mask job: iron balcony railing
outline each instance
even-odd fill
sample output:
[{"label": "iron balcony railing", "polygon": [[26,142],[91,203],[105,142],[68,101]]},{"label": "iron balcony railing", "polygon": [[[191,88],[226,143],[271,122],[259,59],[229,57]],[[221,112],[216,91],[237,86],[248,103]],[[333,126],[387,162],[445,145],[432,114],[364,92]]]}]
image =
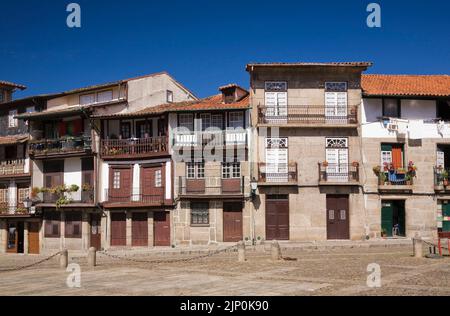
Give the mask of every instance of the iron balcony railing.
[{"label": "iron balcony railing", "polygon": [[272,106],[263,106],[261,104],[258,108],[258,124],[279,125],[289,124],[308,125],[312,125],[316,124],[323,125],[353,125],[358,123],[358,111],[356,106],[349,106],[345,108],[333,107],[327,107],[324,105],[291,105],[274,107]]},{"label": "iron balcony railing", "polygon": [[150,205],[164,205],[165,200],[163,192],[154,194],[155,193],[148,193],[142,192],[142,189],[136,188],[132,188],[128,189],[105,189],[105,203],[120,203],[125,204],[130,203]]},{"label": "iron balcony railing", "polygon": [[259,182],[266,183],[294,183],[292,184],[298,183],[298,178],[297,163],[280,164],[260,163],[258,164],[259,176]]},{"label": "iron balcony railing", "polygon": [[379,185],[380,187],[399,186],[409,186],[414,184],[413,177],[408,176],[407,172],[405,169],[400,168],[396,169],[387,171],[382,170],[378,175],[378,179]]},{"label": "iron balcony railing", "polygon": [[224,179],[220,177],[207,177],[203,178],[195,179],[184,177],[179,177],[178,182],[179,196],[188,195],[240,195],[244,194],[245,189],[244,187],[246,182],[245,177],[233,178]]},{"label": "iron balcony railing", "polygon": [[319,183],[355,183],[359,182],[359,163],[355,163],[348,164],[338,164],[320,163],[318,164],[319,172]]},{"label": "iron balcony railing", "polygon": [[65,197],[69,204],[76,203],[93,204],[95,201],[95,192],[93,188],[91,189],[81,189],[77,192],[63,193],[60,194],[49,191],[47,192],[42,192],[37,194],[37,198],[40,202],[48,204],[55,204],[60,198]]},{"label": "iron balcony railing", "polygon": [[81,137],[66,137],[58,139],[51,139],[39,140],[30,142],[29,147],[29,154],[32,156],[48,155],[57,154],[64,154],[69,153],[90,151],[91,149],[92,141],[90,136],[83,136]]},{"label": "iron balcony railing", "polygon": [[201,132],[176,132],[174,138],[173,145],[177,147],[186,146],[227,146],[242,145],[246,146],[248,144],[247,133],[244,129],[241,131],[223,131],[211,132],[207,131]]},{"label": "iron balcony railing", "polygon": [[434,184],[435,188],[450,190],[450,182],[449,178],[450,172],[450,168],[438,167],[434,167]]},{"label": "iron balcony railing", "polygon": [[101,141],[101,148],[100,153],[102,157],[118,157],[122,156],[127,157],[146,156],[150,156],[158,154],[168,154],[168,138],[164,136],[159,137],[155,137],[136,139],[128,139],[124,140],[118,139],[109,139]]},{"label": "iron balcony railing", "polygon": [[26,168],[26,160],[24,159],[18,159],[16,160],[1,161],[0,164],[0,176],[16,175],[20,174],[24,174],[29,172]]}]

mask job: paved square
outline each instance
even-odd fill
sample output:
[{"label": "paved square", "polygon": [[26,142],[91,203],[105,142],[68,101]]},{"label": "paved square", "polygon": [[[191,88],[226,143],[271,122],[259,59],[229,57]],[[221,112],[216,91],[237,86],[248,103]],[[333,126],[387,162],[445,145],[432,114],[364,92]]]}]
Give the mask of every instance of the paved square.
[{"label": "paved square", "polygon": [[[270,260],[270,253],[262,251],[248,251],[247,263],[237,263],[237,253],[227,253],[193,261],[157,264],[137,262],[117,259],[98,254],[98,267],[92,269],[87,266],[87,259],[83,257],[71,257],[70,261],[81,265],[81,289],[72,289],[67,287],[66,282],[69,272],[59,269],[57,257],[36,267],[20,271],[0,272],[0,295],[192,295],[207,296],[221,295],[225,296],[301,295],[450,295],[450,258],[438,259],[422,259],[412,258],[412,247],[396,246],[387,248],[358,248],[338,249],[323,251],[316,250],[312,251],[293,249],[284,251],[282,255],[298,260],[274,262]],[[9,255],[0,255],[0,270],[15,266],[21,266],[38,261],[44,257]],[[375,289],[368,288],[366,281],[369,274],[367,267],[371,262],[381,265],[382,287]],[[161,259],[175,259],[180,257],[173,255],[161,257],[156,254],[143,252],[134,254],[132,258],[141,261],[151,261]]]}]

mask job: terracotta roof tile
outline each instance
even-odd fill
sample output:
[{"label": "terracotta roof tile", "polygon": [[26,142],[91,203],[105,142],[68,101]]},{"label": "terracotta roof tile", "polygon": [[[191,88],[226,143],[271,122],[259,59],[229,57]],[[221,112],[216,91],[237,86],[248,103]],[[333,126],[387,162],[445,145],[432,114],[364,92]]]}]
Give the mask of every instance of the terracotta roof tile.
[{"label": "terracotta roof tile", "polygon": [[16,84],[11,82],[5,81],[0,80],[0,85],[7,86],[13,88],[17,88],[21,90],[25,90],[26,88],[26,86],[18,84]]},{"label": "terracotta roof tile", "polygon": [[362,86],[364,95],[369,96],[411,96],[434,97],[446,97],[450,96],[450,76],[446,75],[362,75]]},{"label": "terracotta roof tile", "polygon": [[14,144],[23,143],[27,141],[29,137],[27,137],[29,136],[24,134],[22,135],[18,135],[6,136],[0,137],[0,145],[10,145]]}]

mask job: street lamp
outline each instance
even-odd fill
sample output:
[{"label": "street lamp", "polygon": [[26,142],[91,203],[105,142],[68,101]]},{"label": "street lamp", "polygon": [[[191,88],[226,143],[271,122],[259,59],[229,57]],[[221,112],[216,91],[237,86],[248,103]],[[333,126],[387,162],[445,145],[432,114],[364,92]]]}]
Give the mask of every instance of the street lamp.
[{"label": "street lamp", "polygon": [[25,198],[23,202],[25,209],[26,207],[27,211],[31,213],[31,210],[33,202],[32,199],[31,200],[28,196],[26,199]]},{"label": "street lamp", "polygon": [[256,196],[256,192],[258,187],[258,183],[256,179],[253,177],[250,183],[251,187],[251,191],[252,197],[255,197]]}]

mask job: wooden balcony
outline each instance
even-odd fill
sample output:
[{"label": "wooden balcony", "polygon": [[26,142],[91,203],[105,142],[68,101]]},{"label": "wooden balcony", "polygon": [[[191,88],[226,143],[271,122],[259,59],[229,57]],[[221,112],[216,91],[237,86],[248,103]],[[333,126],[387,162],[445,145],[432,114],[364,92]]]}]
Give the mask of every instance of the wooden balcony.
[{"label": "wooden balcony", "polygon": [[142,158],[149,158],[157,156],[166,156],[169,154],[168,149],[168,138],[164,136],[160,137],[146,138],[139,139],[115,140],[110,139],[101,141],[101,145],[100,154],[103,159],[119,159]]},{"label": "wooden balcony", "polygon": [[325,127],[334,128],[345,127],[345,128],[358,126],[358,108],[355,106],[349,107],[340,113],[334,108],[328,108],[324,105],[291,105],[281,108],[269,107],[260,105],[258,108],[258,124],[261,126],[277,126],[281,127],[285,126],[292,127]]},{"label": "wooden balcony", "polygon": [[259,185],[298,185],[298,172],[297,163],[281,164],[276,164],[258,163],[259,177]]},{"label": "wooden balcony", "polygon": [[129,207],[152,206],[164,206],[166,202],[165,198],[163,193],[159,194],[151,194],[143,193],[141,189],[137,188],[132,188],[128,189],[105,189],[105,198],[104,205],[107,207]]},{"label": "wooden balcony", "polygon": [[223,198],[232,197],[242,197],[245,192],[245,177],[238,178],[224,179],[220,177],[207,177],[200,179],[192,179],[185,177],[179,177],[178,183],[179,195],[183,197],[225,197]]},{"label": "wooden balcony", "polygon": [[29,170],[26,170],[26,160],[24,159],[16,159],[18,160],[1,161],[0,164],[0,177],[10,176],[25,175],[29,174]]},{"label": "wooden balcony", "polygon": [[359,163],[345,164],[334,164],[318,163],[319,177],[319,185],[359,185]]},{"label": "wooden balcony", "polygon": [[230,130],[228,131],[223,131],[211,132],[207,131],[201,132],[189,132],[191,133],[179,132],[175,133],[173,144],[174,147],[193,147],[212,146],[216,147],[235,146],[248,146],[247,133],[245,130]]},{"label": "wooden balcony", "polygon": [[31,158],[38,159],[43,159],[55,157],[74,156],[80,156],[92,153],[91,143],[92,145],[91,137],[85,136],[81,137],[67,137],[58,139],[54,139],[50,140],[49,139],[34,141],[30,142],[29,147],[29,154]]}]

